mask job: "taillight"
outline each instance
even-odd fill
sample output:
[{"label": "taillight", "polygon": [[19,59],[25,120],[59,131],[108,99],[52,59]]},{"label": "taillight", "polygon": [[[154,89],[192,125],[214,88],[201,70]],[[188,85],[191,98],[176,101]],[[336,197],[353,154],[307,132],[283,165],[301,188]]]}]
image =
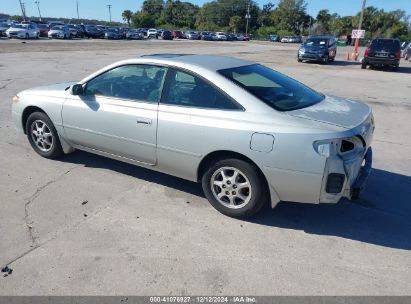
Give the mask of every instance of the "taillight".
[{"label": "taillight", "polygon": [[369,55],[369,48],[368,48],[365,50],[364,57],[368,57]]},{"label": "taillight", "polygon": [[396,58],[399,59],[401,58],[401,51],[399,51],[395,53]]}]

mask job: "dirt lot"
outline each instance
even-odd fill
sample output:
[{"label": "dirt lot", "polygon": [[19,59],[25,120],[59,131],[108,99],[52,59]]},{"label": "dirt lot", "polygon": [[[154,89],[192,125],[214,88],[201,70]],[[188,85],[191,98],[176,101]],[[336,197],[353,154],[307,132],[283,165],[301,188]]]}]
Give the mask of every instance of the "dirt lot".
[{"label": "dirt lot", "polygon": [[[358,63],[345,61],[346,48],[340,48],[337,62],[326,66],[295,61],[297,45],[284,45],[265,42],[249,42],[132,41],[16,41],[0,40],[0,207],[0,266],[8,265],[15,271],[7,277],[0,276],[0,295],[167,295],[198,294],[309,295],[411,295],[411,97],[411,63],[402,61],[399,72],[379,70],[361,70]],[[373,107],[377,127],[374,142],[374,170],[362,198],[356,202],[342,201],[336,205],[308,205],[282,202],[274,211],[268,208],[250,221],[235,220],[221,215],[211,207],[196,184],[83,152],[76,152],[58,161],[43,159],[32,150],[24,136],[16,133],[11,122],[11,97],[21,90],[39,85],[80,79],[99,68],[115,61],[143,54],[164,52],[221,54],[251,59],[287,74],[324,93],[365,101]]]}]

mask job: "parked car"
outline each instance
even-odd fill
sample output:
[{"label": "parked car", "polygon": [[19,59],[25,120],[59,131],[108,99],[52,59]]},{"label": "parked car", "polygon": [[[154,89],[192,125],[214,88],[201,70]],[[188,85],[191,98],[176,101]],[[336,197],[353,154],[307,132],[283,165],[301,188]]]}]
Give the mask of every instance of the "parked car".
[{"label": "parked car", "polygon": [[237,41],[238,39],[236,34],[231,33],[227,33],[227,41]]},{"label": "parked car", "polygon": [[28,24],[16,24],[12,25],[9,29],[6,30],[6,35],[9,39],[14,38],[26,38],[24,39],[34,38],[38,39],[40,35],[40,31],[35,23],[30,23]]},{"label": "parked car", "polygon": [[193,31],[186,31],[185,33],[186,39],[193,40],[198,40],[199,36],[199,34],[197,32]]},{"label": "parked car", "polygon": [[280,42],[281,39],[279,35],[270,35],[270,41],[275,42]]},{"label": "parked car", "polygon": [[302,42],[302,38],[298,36],[293,36],[289,38],[288,41],[290,43],[300,43]]},{"label": "parked car", "polygon": [[332,36],[309,36],[306,40],[300,47],[297,53],[297,58],[298,62],[302,62],[303,60],[307,60],[311,61],[312,60],[321,62],[326,64],[330,61],[334,61],[337,53],[336,38]]},{"label": "parked car", "polygon": [[366,104],[340,98],[325,96],[282,74],[254,62],[224,56],[159,54],[124,60],[108,66],[76,83],[64,83],[24,90],[12,99],[12,116],[16,128],[26,135],[34,151],[46,158],[57,158],[76,149],[83,150],[120,160],[196,182],[201,181],[205,196],[216,209],[229,216],[246,217],[256,213],[269,201],[274,208],[281,200],[305,203],[337,203],[343,196],[353,200],[358,196],[371,169],[372,156],[371,145],[374,129],[373,115],[370,107]]},{"label": "parked car", "polygon": [[160,36],[162,40],[173,40],[173,36],[171,31],[168,30],[164,30],[161,34],[161,36]]},{"label": "parked car", "polygon": [[181,31],[175,30],[173,32],[173,38],[175,39],[179,38],[177,39],[183,39],[183,33]]},{"label": "parked car", "polygon": [[105,34],[104,38],[107,39],[114,39],[119,40],[117,39],[122,39],[122,35],[119,30],[118,28],[107,28],[105,32]]},{"label": "parked car", "polygon": [[249,41],[250,39],[250,37],[246,34],[238,34],[237,36],[237,40],[242,41]]},{"label": "parked car", "polygon": [[221,41],[226,41],[227,39],[227,37],[225,33],[223,32],[216,32],[215,34],[218,40]]},{"label": "parked car", "polygon": [[409,45],[408,49],[407,47],[407,52],[404,57],[405,60],[410,60],[411,62],[411,45]]},{"label": "parked car", "polygon": [[48,38],[53,39],[51,38],[58,39],[71,39],[72,37],[72,35],[68,26],[62,25],[56,25],[58,26],[54,26],[49,30],[48,34]]},{"label": "parked car", "polygon": [[134,39],[137,40],[142,40],[144,37],[144,35],[141,30],[133,29],[129,29],[126,34],[126,39],[130,40]]},{"label": "parked car", "polygon": [[398,39],[384,38],[379,38],[372,40],[369,46],[365,51],[364,57],[362,60],[361,68],[365,69],[369,66],[381,66],[392,67],[396,71],[398,70],[400,61],[401,55],[400,41]]},{"label": "parked car", "polygon": [[38,26],[40,37],[48,37],[48,33],[50,29],[48,25],[46,24],[40,24],[36,25]]},{"label": "parked car", "polygon": [[281,39],[281,43],[289,43],[291,38],[290,36],[286,36],[282,38]]},{"label": "parked car", "polygon": [[73,24],[68,24],[67,26],[70,32],[71,37],[77,37],[78,30],[77,25]]},{"label": "parked car", "polygon": [[408,51],[408,50],[411,46],[411,42],[405,41],[407,42],[403,42],[401,45],[401,57],[405,57]]},{"label": "parked car", "polygon": [[106,33],[100,30],[95,26],[85,26],[85,37],[90,38],[104,38],[105,34]]},{"label": "parked car", "polygon": [[4,22],[0,22],[0,37],[6,36],[6,31],[10,26],[9,27],[8,23]]},{"label": "parked car", "polygon": [[153,29],[148,29],[147,32],[147,38],[153,38],[157,39],[158,38],[158,34],[157,29],[155,29],[151,28]]}]

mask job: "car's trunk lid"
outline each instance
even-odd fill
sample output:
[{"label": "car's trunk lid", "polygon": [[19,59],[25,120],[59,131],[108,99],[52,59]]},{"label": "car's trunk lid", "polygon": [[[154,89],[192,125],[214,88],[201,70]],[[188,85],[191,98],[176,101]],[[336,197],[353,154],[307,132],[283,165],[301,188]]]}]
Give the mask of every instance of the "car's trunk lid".
[{"label": "car's trunk lid", "polygon": [[324,100],[319,103],[309,107],[288,112],[286,113],[292,116],[325,123],[342,127],[347,129],[351,129],[356,127],[365,121],[371,113],[371,108],[366,104],[336,97],[327,96]]}]

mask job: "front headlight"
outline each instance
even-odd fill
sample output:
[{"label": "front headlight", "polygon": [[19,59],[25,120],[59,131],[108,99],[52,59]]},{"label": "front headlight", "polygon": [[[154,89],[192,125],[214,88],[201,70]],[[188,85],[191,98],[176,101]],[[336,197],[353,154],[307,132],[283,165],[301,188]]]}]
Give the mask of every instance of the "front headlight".
[{"label": "front headlight", "polygon": [[16,95],[12,98],[13,103],[15,103],[19,102],[19,97],[20,96]]},{"label": "front headlight", "polygon": [[300,48],[299,51],[300,55],[301,54],[305,53],[305,49],[304,48]]}]

